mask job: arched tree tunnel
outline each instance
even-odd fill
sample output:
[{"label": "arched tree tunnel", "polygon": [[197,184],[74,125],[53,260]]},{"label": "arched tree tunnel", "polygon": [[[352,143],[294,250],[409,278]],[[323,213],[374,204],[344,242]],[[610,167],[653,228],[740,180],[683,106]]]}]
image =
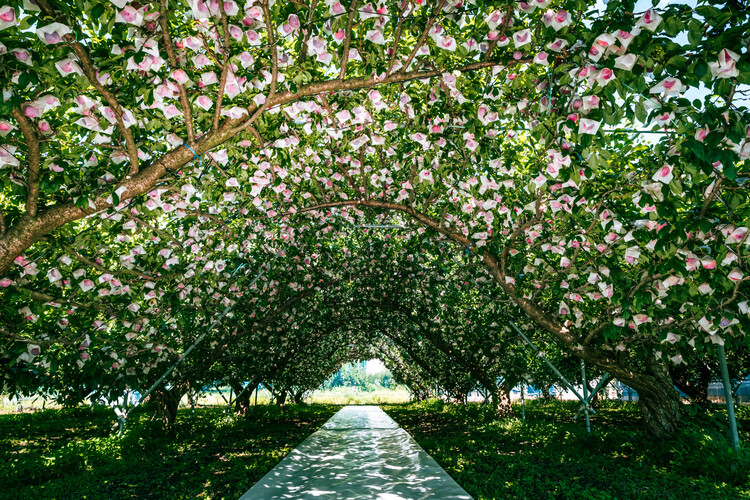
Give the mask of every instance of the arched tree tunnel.
[{"label": "arched tree tunnel", "polygon": [[[509,390],[535,374],[545,380],[545,370],[508,325],[514,321],[538,342],[559,350],[561,343],[534,324],[493,279],[491,273],[471,251],[459,250],[437,232],[423,231],[400,216],[367,211],[337,211],[299,216],[300,226],[273,225],[264,228],[264,241],[245,240],[242,254],[231,260],[207,262],[187,281],[179,284],[170,295],[153,296],[143,309],[124,306],[120,321],[100,321],[105,302],[88,307],[69,302],[65,313],[54,307],[34,324],[56,324],[81,317],[99,328],[95,334],[64,336],[70,329],[59,329],[60,337],[48,336],[37,344],[47,360],[47,372],[30,372],[37,355],[5,375],[8,382],[15,379],[19,392],[27,389],[18,380],[53,393],[70,380],[61,376],[67,369],[85,373],[73,404],[92,392],[112,399],[126,388],[148,388],[202,333],[206,335],[151,397],[166,425],[173,420],[181,397],[219,381],[234,387],[234,410],[241,413],[249,407],[249,396],[260,383],[269,388],[278,402],[300,399],[304,393],[319,386],[346,361],[367,356],[381,358],[399,382],[406,384],[417,399],[436,395],[435,388],[455,400],[464,401],[472,389],[484,393],[498,417],[511,414]],[[237,290],[235,301],[221,300],[216,290]],[[231,241],[213,241],[219,249],[241,246]],[[122,280],[147,281],[147,277],[127,275]],[[199,238],[199,229],[194,225],[186,230]],[[92,260],[80,255],[81,261],[97,268]],[[228,312],[218,323],[214,320],[220,311]],[[145,282],[142,290],[147,298],[151,289]],[[345,221],[337,230],[332,223]],[[23,329],[11,333],[21,338]],[[93,385],[87,378],[101,380]]]},{"label": "arched tree tunnel", "polygon": [[460,400],[470,387],[482,388],[499,416],[509,413],[508,391],[521,379],[549,386],[550,374],[521,343],[516,326],[564,366],[582,361],[596,374],[607,373],[638,391],[646,430],[666,438],[678,428],[682,409],[673,378],[687,388],[708,378],[687,368],[714,366],[726,343],[742,365],[750,337],[750,242],[749,219],[750,112],[744,98],[749,80],[746,34],[750,10],[741,5],[699,1],[696,8],[670,3],[635,13],[635,1],[537,3],[446,0],[359,2],[147,2],[142,5],[95,0],[82,4],[39,0],[0,7],[0,60],[5,81],[0,116],[0,383],[7,394],[49,394],[71,406],[94,394],[114,401],[128,390],[148,390],[171,366],[177,366],[151,396],[169,422],[179,396],[219,380],[234,386],[264,384],[293,399],[351,356],[377,351],[419,397],[429,396],[434,385]]}]

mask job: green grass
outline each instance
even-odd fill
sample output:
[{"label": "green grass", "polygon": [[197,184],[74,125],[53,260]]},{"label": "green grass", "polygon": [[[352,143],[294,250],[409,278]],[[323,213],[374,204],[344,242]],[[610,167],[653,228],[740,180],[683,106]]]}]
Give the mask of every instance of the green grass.
[{"label": "green grass", "polygon": [[[750,498],[748,479],[750,453],[744,451],[738,456],[727,449],[725,415],[718,407],[705,415],[686,417],[684,428],[671,442],[652,442],[641,433],[636,404],[601,403],[592,419],[593,435],[587,436],[582,422],[571,421],[576,403],[528,401],[527,420],[491,421],[478,405],[458,406],[434,402],[384,405],[384,409],[477,500],[501,498],[559,499],[725,499]],[[149,414],[142,411],[131,416],[125,437],[112,436],[113,414],[110,408],[81,407],[76,409],[0,415],[0,498],[108,498],[238,498],[341,407],[333,405],[287,406],[256,406],[243,418],[226,418],[220,408],[197,408],[192,423],[189,410],[180,410],[173,432],[165,433],[148,421]],[[750,407],[744,406],[739,413],[743,443],[750,443]]]},{"label": "green grass", "polygon": [[[546,404],[540,401],[527,402],[527,420],[490,421],[477,405],[455,406],[434,402],[383,407],[475,499],[525,498],[530,499],[641,499],[646,498],[673,499],[726,499],[749,498],[750,454],[744,451],[738,457],[729,449],[721,414],[688,418],[682,431],[670,442],[658,443],[645,437],[640,430],[637,405],[604,403],[592,419],[592,435],[587,435],[582,421],[572,422],[577,405],[573,402]],[[750,409],[743,407],[741,424],[745,430],[741,439],[747,444],[750,437]]]},{"label": "green grass", "polygon": [[226,419],[219,408],[197,409],[192,424],[189,410],[181,410],[174,430],[167,435],[148,421],[148,414],[136,413],[129,419],[128,431],[123,438],[112,437],[113,412],[108,408],[83,407],[71,410],[51,410],[32,414],[0,415],[0,498],[38,499],[55,498],[148,498],[161,499],[184,498],[237,498],[261,478],[287,454],[335,413],[340,407],[313,405],[280,409],[272,406],[252,407],[247,417]]},{"label": "green grass", "polygon": [[311,398],[312,403],[325,404],[347,405],[349,404],[368,405],[378,405],[383,404],[406,403],[412,398],[407,389],[382,389],[371,391],[363,391],[353,387],[338,387],[333,389],[323,390],[317,390],[312,393]]}]

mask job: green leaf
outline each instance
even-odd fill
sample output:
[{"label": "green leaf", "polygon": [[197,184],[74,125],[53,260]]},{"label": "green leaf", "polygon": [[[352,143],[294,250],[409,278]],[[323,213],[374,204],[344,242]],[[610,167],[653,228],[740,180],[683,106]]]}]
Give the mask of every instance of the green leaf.
[{"label": "green leaf", "polygon": [[105,6],[102,4],[97,4],[91,8],[91,18],[96,21],[100,19],[103,14],[105,10]]},{"label": "green leaf", "polygon": [[701,59],[694,66],[694,73],[697,78],[702,79],[707,74],[708,70],[708,67],[707,62]]},{"label": "green leaf", "polygon": [[672,57],[667,61],[666,66],[673,69],[680,70],[684,70],[687,66],[687,60],[683,55],[678,55]]},{"label": "green leaf", "polygon": [[717,95],[722,96],[728,96],[732,89],[732,82],[728,79],[720,79],[715,86],[714,90]]},{"label": "green leaf", "polygon": [[642,123],[646,123],[647,119],[647,113],[644,106],[642,101],[638,102],[635,108],[635,112],[637,120]]},{"label": "green leaf", "polygon": [[688,40],[691,46],[695,48],[699,45],[702,39],[703,35],[703,29],[701,24],[698,20],[694,19],[690,21],[688,28]]}]

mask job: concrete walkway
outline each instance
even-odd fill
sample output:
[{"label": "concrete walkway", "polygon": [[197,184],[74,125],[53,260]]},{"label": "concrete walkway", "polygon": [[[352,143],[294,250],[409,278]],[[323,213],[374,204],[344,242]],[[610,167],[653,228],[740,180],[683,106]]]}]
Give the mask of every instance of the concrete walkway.
[{"label": "concrete walkway", "polygon": [[416,442],[413,438],[377,406],[347,406],[334,415],[330,420],[295,449],[264,477],[242,496],[240,500],[285,499],[328,499],[345,500],[364,499],[387,500],[472,499]]}]

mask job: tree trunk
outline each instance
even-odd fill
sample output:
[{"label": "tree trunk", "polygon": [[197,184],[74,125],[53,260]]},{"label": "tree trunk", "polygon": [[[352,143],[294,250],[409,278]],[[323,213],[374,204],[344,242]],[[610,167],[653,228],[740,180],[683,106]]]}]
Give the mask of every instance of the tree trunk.
[{"label": "tree trunk", "polygon": [[302,403],[305,392],[304,390],[299,390],[299,391],[293,394],[293,397],[294,403],[298,405]]},{"label": "tree trunk", "polygon": [[240,384],[233,384],[232,389],[235,395],[240,395],[235,397],[234,404],[234,414],[241,415],[247,412],[250,406],[250,396],[253,391],[249,388],[243,391],[244,387]]},{"label": "tree trunk", "polygon": [[276,398],[276,402],[278,406],[282,406],[285,404],[287,397],[288,393],[286,389],[285,389],[280,392]]},{"label": "tree trunk", "polygon": [[541,396],[544,401],[549,401],[553,399],[553,395],[551,393],[552,385],[550,384],[545,383],[541,384]]},{"label": "tree trunk", "polygon": [[499,418],[509,418],[515,415],[512,407],[509,392],[501,390],[491,392],[491,402],[495,415]]},{"label": "tree trunk", "polygon": [[149,397],[149,402],[155,406],[155,412],[151,420],[160,421],[165,429],[171,428],[175,421],[179,404],[182,397],[185,393],[186,388],[174,386],[170,391],[162,387],[155,390]]},{"label": "tree trunk", "polygon": [[648,434],[659,439],[664,439],[669,437],[677,430],[681,415],[681,404],[679,395],[675,388],[664,363],[655,360],[647,364],[646,373],[626,380],[625,383],[637,391],[639,398],[639,404],[645,428]]}]

